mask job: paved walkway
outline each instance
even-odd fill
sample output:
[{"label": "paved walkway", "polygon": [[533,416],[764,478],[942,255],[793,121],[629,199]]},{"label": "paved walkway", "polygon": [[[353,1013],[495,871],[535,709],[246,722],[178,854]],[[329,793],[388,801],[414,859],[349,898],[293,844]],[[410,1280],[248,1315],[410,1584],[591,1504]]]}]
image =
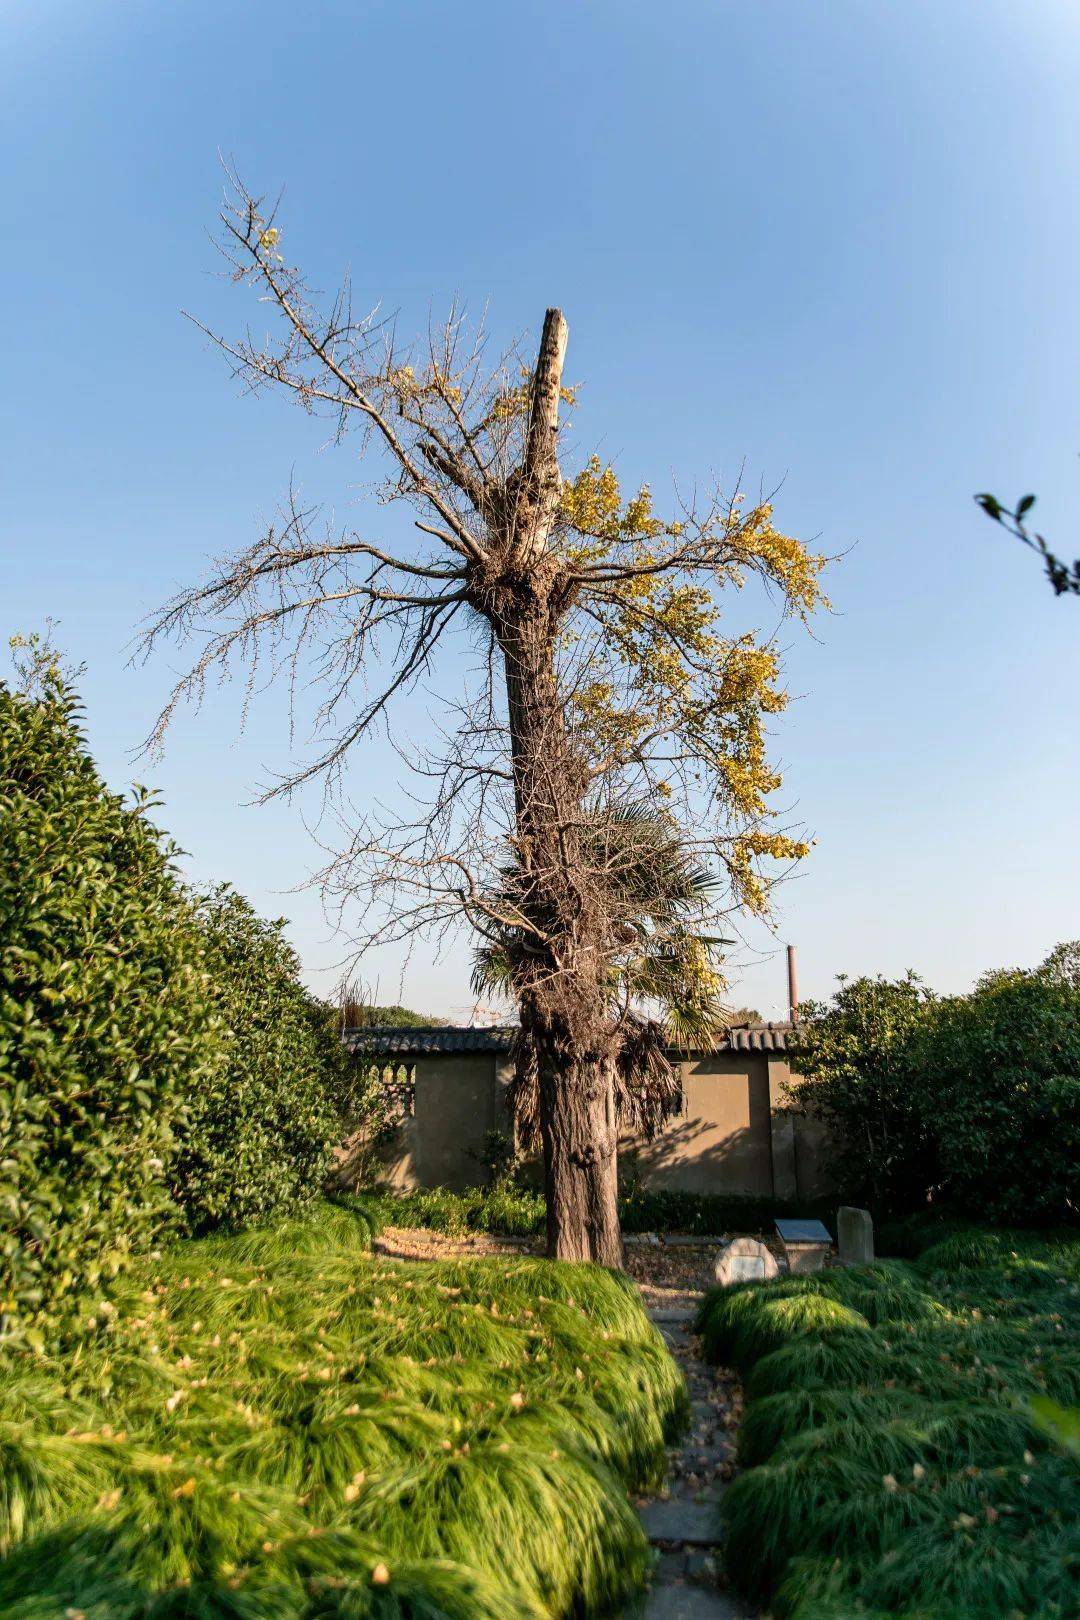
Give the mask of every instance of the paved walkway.
[{"label": "paved walkway", "polygon": [[666,1493],[638,1504],[642,1523],[659,1555],[650,1591],[625,1612],[625,1620],[750,1620],[753,1612],[723,1586],[719,1503],[726,1481],[734,1471],[735,1435],[739,1418],[740,1393],[733,1379],[706,1366],[690,1328],[701,1295],[689,1292],[648,1305],[649,1313],[684,1372],[691,1401],[692,1422],[688,1434],[679,1445],[669,1448],[669,1479]]}]

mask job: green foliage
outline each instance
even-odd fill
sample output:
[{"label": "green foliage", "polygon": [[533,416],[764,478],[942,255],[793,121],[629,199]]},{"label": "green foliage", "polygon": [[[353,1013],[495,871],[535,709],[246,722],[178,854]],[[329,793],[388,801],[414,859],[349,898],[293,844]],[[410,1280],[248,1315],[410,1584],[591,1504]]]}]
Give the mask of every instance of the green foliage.
[{"label": "green foliage", "polygon": [[792,1103],[824,1118],[839,1149],[837,1176],[846,1194],[883,1212],[899,1215],[928,1206],[1001,1222],[1074,1220],[1080,1205],[1080,969],[1077,946],[1062,945],[1034,972],[1009,971],[987,975],[968,996],[930,997],[912,976],[897,982],[863,979],[843,984],[830,1004],[807,1007],[795,1060],[805,1079]]},{"label": "green foliage", "polygon": [[1080,1407],[1067,1408],[1045,1396],[1033,1397],[1030,1403],[1030,1409],[1033,1420],[1039,1427],[1056,1445],[1080,1460]]},{"label": "green foliage", "polygon": [[331,1008],[331,1021],[335,1030],[361,1028],[428,1028],[440,1026],[444,1021],[398,1005],[382,1006],[368,1003],[348,993],[340,1004]]},{"label": "green foliage", "polygon": [[1044,536],[1031,530],[1024,520],[1036,503],[1036,495],[1028,493],[1019,499],[1014,510],[1010,509],[991,493],[984,492],[974,495],[975,501],[988,516],[1034,551],[1042,560],[1045,573],[1055,595],[1071,594],[1080,595],[1080,557],[1070,564],[1054,554]]},{"label": "green foliage", "polygon": [[224,885],[200,898],[197,914],[204,940],[214,1006],[225,1031],[219,1059],[203,1084],[192,1092],[170,1179],[191,1233],[247,1225],[299,1209],[320,1192],[339,1141],[350,1086],[359,1078],[336,1032],[328,1024],[324,1005],[301,984],[297,958],[283,936],[284,921],[262,920],[243,897]]},{"label": "green foliage", "polygon": [[[472,1229],[494,1235],[527,1236],[542,1234],[545,1228],[545,1202],[542,1193],[511,1182],[499,1181],[492,1187],[467,1189],[459,1194],[444,1188],[424,1189],[402,1195],[373,1192],[360,1194],[365,1206],[386,1225],[427,1228],[456,1236]],[[692,1235],[721,1235],[729,1231],[746,1232],[770,1229],[776,1216],[794,1212],[787,1204],[772,1199],[733,1195],[705,1195],[666,1191],[647,1191],[635,1183],[619,1199],[621,1229],[627,1234],[676,1232]]]},{"label": "green foliage", "polygon": [[85,749],[76,700],[54,665],[39,665],[34,696],[0,685],[0,1320],[8,1333],[20,1328],[38,1338],[46,1313],[93,1314],[103,1283],[156,1238],[173,1217],[168,1172],[182,1100],[208,1082],[219,1052],[220,1026],[208,989],[203,943],[191,907],[176,882],[172,850],[149,820],[150,800],[140,792],[130,806],[107,791]]},{"label": "green foliage", "polygon": [[363,1204],[385,1225],[422,1228],[458,1236],[471,1230],[500,1235],[525,1237],[543,1233],[545,1226],[545,1203],[541,1193],[501,1186],[489,1188],[474,1188],[458,1193],[442,1188],[422,1189],[403,1195],[368,1193],[361,1195]]},{"label": "green foliage", "polygon": [[[651,1190],[637,1182],[627,1187],[620,1200],[620,1217],[623,1230],[628,1233],[665,1232],[718,1236],[728,1232],[742,1233],[771,1230],[777,1216],[796,1213],[795,1208],[781,1200],[750,1195],[689,1193],[672,1190]],[[805,1206],[799,1206],[798,1213],[805,1213]]]},{"label": "green foliage", "polygon": [[524,1260],[405,1265],[369,1258],[362,1200],[317,1207],[308,1222],[179,1244],[156,1263],[146,1260],[118,1290],[116,1310],[74,1357],[12,1355],[0,1372],[0,1620],[81,1612],[87,1620],[148,1620],[149,1615],[242,1620],[388,1620],[528,1620],[607,1613],[642,1583],[649,1552],[626,1492],[655,1485],[665,1466],[664,1440],[685,1417],[683,1383],[628,1281],[598,1268]]},{"label": "green foliage", "polygon": [[840,1185],[853,1200],[879,1208],[909,1207],[913,1188],[926,1188],[934,1174],[933,1146],[911,1085],[909,1054],[915,1032],[929,1015],[933,1000],[913,974],[896,981],[866,977],[844,981],[828,1005],[808,1001],[803,1007],[794,1062],[803,1081],[797,1092],[797,1107],[808,1108],[826,1121],[836,1155],[834,1167]]},{"label": "green foliage", "polygon": [[170,1230],[200,1232],[294,1212],[319,1194],[347,1113],[361,1105],[357,1077],[320,1003],[305,990],[279,924],[261,921],[243,898],[224,887],[196,898],[177,879],[173,848],[148,818],[153,803],[140,789],[130,805],[107,790],[86,750],[76,697],[46,648],[32,641],[25,691],[0,684],[0,1334],[28,1334],[32,1343],[99,1314],[109,1281]]},{"label": "green foliage", "polygon": [[739,1444],[745,1468],[723,1499],[728,1567],[739,1585],[780,1617],[811,1620],[894,1614],[933,1620],[1009,1614],[1072,1615],[1080,1560],[1080,1467],[1069,1451],[1069,1408],[1080,1399],[1080,1240],[1025,1232],[954,1231],[912,1263],[896,1262],[711,1292],[703,1304],[700,1323],[709,1355],[739,1368],[750,1396]]},{"label": "green foliage", "polygon": [[1060,947],[1039,970],[989,975],[971,995],[942,1000],[912,1046],[911,1067],[923,1080],[920,1107],[933,1127],[941,1201],[969,1213],[1000,1221],[1062,1220],[1080,1211],[1080,974],[1069,970],[1069,947]]}]

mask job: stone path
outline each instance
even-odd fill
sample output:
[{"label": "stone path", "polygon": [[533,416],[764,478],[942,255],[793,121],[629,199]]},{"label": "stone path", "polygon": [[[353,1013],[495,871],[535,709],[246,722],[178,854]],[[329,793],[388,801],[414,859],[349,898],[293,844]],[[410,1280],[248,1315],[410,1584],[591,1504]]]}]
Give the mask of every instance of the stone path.
[{"label": "stone path", "polygon": [[651,1589],[624,1613],[625,1620],[749,1620],[753,1612],[724,1586],[720,1545],[719,1502],[726,1482],[734,1472],[735,1437],[740,1414],[741,1394],[734,1380],[706,1366],[700,1356],[698,1340],[689,1332],[701,1293],[664,1290],[661,1298],[648,1299],[652,1290],[643,1288],[649,1313],[684,1372],[691,1401],[691,1424],[687,1436],[669,1451],[669,1477],[666,1492],[638,1504],[641,1521],[658,1555]]}]

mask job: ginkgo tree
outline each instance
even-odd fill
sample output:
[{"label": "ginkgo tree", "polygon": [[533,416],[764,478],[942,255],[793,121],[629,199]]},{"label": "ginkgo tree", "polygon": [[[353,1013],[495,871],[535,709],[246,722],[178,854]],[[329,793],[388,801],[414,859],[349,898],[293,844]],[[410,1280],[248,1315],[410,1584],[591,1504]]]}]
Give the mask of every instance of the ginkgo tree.
[{"label": "ginkgo tree", "polygon": [[[247,387],[283,391],[382,467],[379,500],[412,510],[412,539],[401,543],[333,527],[293,495],[269,529],[168,604],[149,626],[146,643],[197,639],[200,650],[157,723],[159,740],[179,702],[201,698],[207,682],[245,668],[252,687],[280,672],[292,690],[317,690],[310,751],[292,763],[271,791],[288,794],[319,778],[326,792],[324,893],[366,920],[352,935],[358,951],[469,926],[496,951],[514,939],[510,987],[519,1007],[521,1063],[531,1072],[544,1158],[550,1255],[622,1263],[617,1207],[618,1068],[642,1027],[634,989],[664,1001],[665,923],[640,905],[642,841],[628,806],[649,805],[650,847],[668,864],[675,848],[711,869],[710,901],[671,945],[682,1002],[715,998],[722,984],[707,945],[706,914],[768,910],[771,876],[808,851],[770,809],[780,778],[766,756],[766,721],[786,706],[775,636],[728,628],[723,608],[751,578],[770,588],[782,614],[805,620],[821,603],[822,557],[776,527],[770,503],[712,491],[661,517],[646,486],[625,497],[614,470],[594,455],[565,475],[560,421],[576,404],[562,377],[569,328],[559,309],[547,310],[534,360],[514,351],[493,363],[456,308],[444,325],[407,349],[379,314],[354,315],[349,287],[321,302],[288,257],[277,215],[239,185],[223,213],[223,246],[237,279],[255,288],[272,323],[267,338],[213,336]],[[370,792],[354,805],[349,767],[377,729],[399,750],[406,785],[388,809]],[[431,695],[434,741],[421,746],[397,731],[396,701],[441,668],[453,671]],[[649,972],[626,970],[628,953],[655,964]]]}]

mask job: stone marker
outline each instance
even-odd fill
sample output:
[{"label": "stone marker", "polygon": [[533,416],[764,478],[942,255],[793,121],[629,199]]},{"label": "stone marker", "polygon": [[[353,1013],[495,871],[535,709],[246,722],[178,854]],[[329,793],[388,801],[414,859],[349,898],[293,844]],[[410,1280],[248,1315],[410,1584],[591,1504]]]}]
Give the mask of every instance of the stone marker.
[{"label": "stone marker", "polygon": [[735,1283],[756,1280],[764,1281],[778,1276],[779,1270],[776,1260],[765,1244],[759,1240],[751,1237],[739,1237],[725,1245],[717,1255],[714,1267],[715,1280],[723,1287]]},{"label": "stone marker", "polygon": [[778,1219],[774,1224],[784,1247],[789,1272],[794,1274],[820,1271],[823,1267],[825,1258],[832,1246],[832,1239],[826,1227],[820,1221],[800,1219]]},{"label": "stone marker", "polygon": [[872,1264],[874,1260],[873,1222],[869,1211],[851,1206],[841,1206],[837,1213],[838,1254],[841,1263],[848,1265]]}]

